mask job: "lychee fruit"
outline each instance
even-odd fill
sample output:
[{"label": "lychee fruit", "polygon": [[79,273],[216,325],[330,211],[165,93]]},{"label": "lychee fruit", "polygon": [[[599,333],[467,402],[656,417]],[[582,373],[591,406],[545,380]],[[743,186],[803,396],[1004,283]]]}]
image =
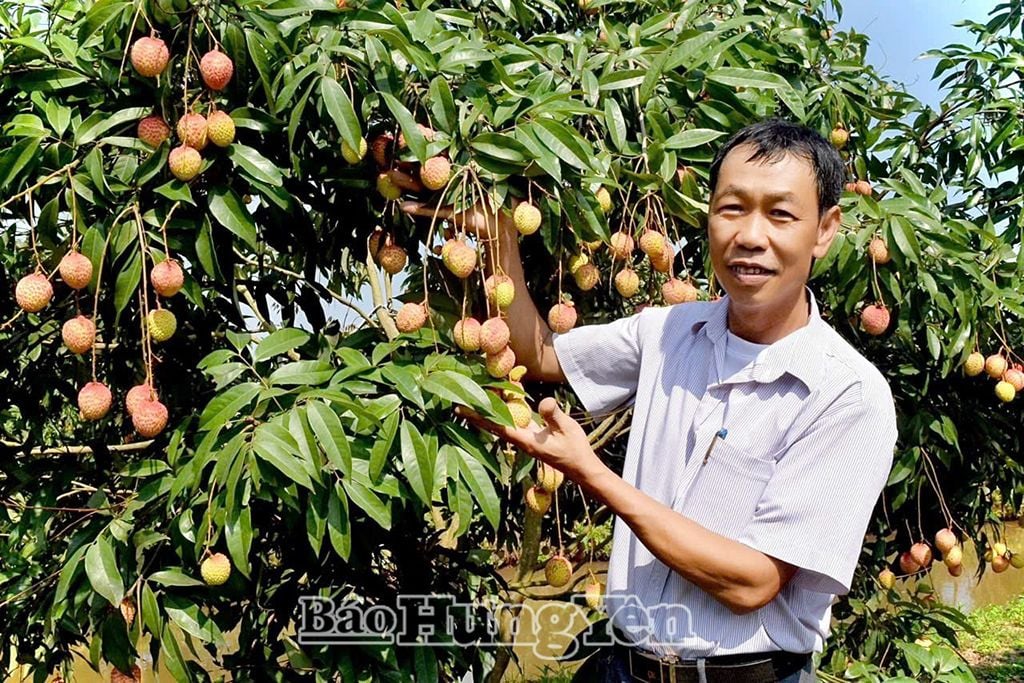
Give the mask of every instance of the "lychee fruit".
[{"label": "lychee fruit", "polygon": [[483,323],[480,329],[479,340],[479,348],[488,354],[494,354],[499,352],[508,345],[510,338],[510,329],[504,320],[499,317],[491,317]]},{"label": "lychee fruit", "polygon": [[93,421],[103,418],[110,409],[112,402],[112,395],[109,389],[103,383],[92,381],[83,386],[78,395],[77,399],[81,417],[86,420]]},{"label": "lychee fruit", "polygon": [[203,560],[200,569],[201,576],[206,584],[212,586],[218,586],[224,584],[229,578],[231,571],[231,563],[228,557],[221,553],[215,553]]},{"label": "lychee fruit", "polygon": [[562,587],[569,583],[572,577],[573,571],[573,564],[564,556],[559,554],[550,558],[546,564],[544,570],[546,579],[549,585],[556,588]]},{"label": "lychee fruit", "polygon": [[569,302],[561,302],[552,306],[547,315],[547,320],[549,328],[554,332],[560,334],[565,333],[575,327],[577,320],[577,313],[573,304]]},{"label": "lychee fruit", "polygon": [[462,279],[469,277],[477,266],[477,252],[462,240],[455,238],[446,241],[442,248],[442,259],[444,264],[453,274]]},{"label": "lychee fruit", "polygon": [[130,628],[133,623],[137,612],[135,603],[133,599],[129,597],[122,598],[120,605],[120,611],[125,622]]},{"label": "lychee fruit", "polygon": [[196,149],[185,145],[182,145],[171,150],[168,160],[169,167],[173,175],[179,180],[186,182],[192,180],[199,173],[202,163],[202,157]]},{"label": "lychee fruit", "polygon": [[522,397],[507,399],[506,404],[512,415],[514,424],[520,428],[526,428],[532,421],[532,410],[526,401]]},{"label": "lychee fruit", "polygon": [[507,375],[515,365],[515,355],[511,347],[507,346],[496,353],[488,353],[485,358],[485,366],[487,371],[492,377],[501,379]]},{"label": "lychee fruit", "polygon": [[65,345],[72,353],[83,354],[89,351],[94,345],[96,334],[96,327],[92,320],[82,315],[79,315],[66,321],[62,327],[62,338]]},{"label": "lychee fruit", "polygon": [[234,69],[232,60],[224,53],[215,49],[204,54],[200,61],[200,73],[205,84],[211,89],[217,91],[222,90],[230,82]]},{"label": "lychee fruit", "polygon": [[847,182],[844,186],[844,191],[851,193],[857,193],[857,187],[856,182]]},{"label": "lychee fruit", "polygon": [[662,236],[663,245],[662,249],[650,258],[651,266],[655,271],[665,273],[669,272],[675,255],[673,246],[670,240],[666,237]]},{"label": "lychee fruit", "polygon": [[207,146],[208,140],[208,121],[203,115],[195,113],[187,113],[179,119],[176,126],[176,130],[178,137],[182,144],[197,150],[202,150]]},{"label": "lychee fruit", "polygon": [[346,142],[342,140],[341,152],[342,156],[346,162],[352,165],[358,164],[366,155],[368,148],[367,142],[364,138],[360,138],[358,150],[353,148]]},{"label": "lychee fruit", "polygon": [[599,612],[602,608],[605,589],[605,585],[594,577],[590,577],[584,587],[584,594],[586,602],[590,608]]},{"label": "lychee fruit", "polygon": [[464,318],[456,322],[453,332],[453,337],[456,344],[461,350],[468,352],[478,351],[481,347],[481,323],[473,317]]},{"label": "lychee fruit", "polygon": [[1006,370],[1008,365],[1006,358],[1000,354],[992,354],[986,358],[984,368],[985,372],[993,379],[1000,379]]},{"label": "lychee fruit", "polygon": [[908,550],[900,554],[899,562],[901,570],[904,574],[914,574],[921,570],[921,566],[914,558]]},{"label": "lychee fruit", "polygon": [[1015,397],[1016,391],[1013,385],[1006,381],[1001,381],[996,384],[994,391],[997,397],[1003,402],[1011,402]]},{"label": "lychee fruit", "polygon": [[157,147],[170,137],[171,132],[169,126],[161,116],[157,115],[151,115],[140,120],[137,127],[137,137],[146,144],[152,147]]},{"label": "lychee fruit", "polygon": [[1024,568],[1024,554],[1020,553],[1013,553],[1010,559],[1011,566],[1017,569]]},{"label": "lychee fruit", "polygon": [[168,409],[159,400],[151,399],[147,396],[138,402],[131,413],[132,423],[137,433],[144,438],[153,438],[163,431],[168,421]]},{"label": "lychee fruit", "polygon": [[401,189],[395,184],[387,173],[382,173],[377,176],[376,186],[378,193],[387,200],[392,201],[399,199],[402,193]]},{"label": "lychee fruit", "polygon": [[409,302],[404,304],[399,310],[396,316],[396,325],[399,331],[403,333],[409,333],[414,332],[422,328],[427,320],[427,311],[425,306],[420,303]]},{"label": "lychee fruit", "polygon": [[435,156],[428,159],[421,165],[419,173],[421,181],[426,188],[435,191],[444,188],[451,178],[451,165],[448,159],[443,156]]},{"label": "lychee fruit", "polygon": [[485,293],[490,304],[502,311],[506,310],[511,304],[515,295],[515,288],[511,277],[503,274],[493,274],[485,279]]},{"label": "lychee fruit", "polygon": [[952,548],[957,545],[958,541],[955,533],[950,528],[944,528],[935,533],[934,543],[935,547],[941,552],[945,554]]},{"label": "lychee fruit", "polygon": [[986,359],[980,352],[972,352],[968,357],[964,363],[964,371],[967,376],[975,376],[980,375],[985,368]]},{"label": "lychee fruit", "polygon": [[879,583],[886,589],[891,589],[895,586],[896,578],[895,574],[890,569],[883,569],[878,576]]},{"label": "lychee fruit", "polygon": [[689,280],[685,281],[675,278],[671,278],[662,285],[662,295],[665,303],[670,305],[693,302],[697,300],[698,296],[698,290]]},{"label": "lychee fruit", "polygon": [[158,309],[149,312],[146,318],[146,322],[147,328],[152,339],[156,342],[161,343],[171,338],[174,334],[177,327],[177,323],[175,315],[170,311],[166,309]]},{"label": "lychee fruit", "polygon": [[[435,134],[434,130],[425,125],[417,123],[417,128],[427,142],[433,141]],[[404,136],[404,132],[399,132],[398,145],[399,149],[404,149],[407,147],[406,140]]]},{"label": "lychee fruit", "polygon": [[872,186],[868,181],[864,180],[858,180],[855,185],[857,193],[866,196],[871,196],[873,190]]},{"label": "lychee fruit", "polygon": [[639,246],[642,252],[648,256],[652,261],[660,256],[664,251],[665,241],[662,234],[654,230],[649,229],[644,232],[639,241]]},{"label": "lychee fruit", "polygon": [[830,140],[837,149],[841,149],[845,147],[849,139],[849,132],[841,127],[836,127],[831,131]]},{"label": "lychee fruit", "polygon": [[530,235],[537,231],[542,221],[541,211],[531,203],[524,201],[517,205],[513,213],[513,218],[514,224],[518,232],[523,235]]},{"label": "lychee fruit", "polygon": [[391,133],[383,133],[374,139],[371,149],[374,160],[378,167],[383,168],[388,168],[390,164],[391,155],[394,138]]},{"label": "lychee fruit", "polygon": [[130,59],[133,66],[140,75],[146,77],[155,77],[162,73],[166,67],[169,60],[169,51],[163,40],[153,37],[141,37],[133,43],[130,53]]},{"label": "lychee fruit", "polygon": [[635,295],[639,290],[640,282],[639,277],[633,269],[626,268],[618,273],[614,279],[614,285],[619,294],[624,298],[630,298]]},{"label": "lychee fruit", "polygon": [[133,414],[138,406],[142,401],[157,400],[158,396],[154,388],[149,383],[144,383],[132,387],[127,393],[125,399],[125,403],[126,411],[129,415]]},{"label": "lychee fruit", "polygon": [[172,297],[180,291],[184,283],[184,273],[179,263],[173,259],[165,259],[151,268],[150,281],[154,290],[161,296],[167,298]]},{"label": "lychee fruit", "polygon": [[524,498],[527,507],[534,512],[540,515],[545,514],[549,508],[552,500],[552,495],[547,491],[535,485],[525,491]]},{"label": "lychee fruit", "polygon": [[878,237],[874,237],[870,242],[868,248],[869,255],[876,264],[881,265],[887,264],[892,259],[885,241]]},{"label": "lychee fruit", "polygon": [[632,236],[623,231],[618,231],[610,237],[609,248],[611,252],[614,260],[626,260],[631,259],[634,246],[634,240]]},{"label": "lychee fruit", "polygon": [[408,258],[406,250],[400,246],[394,244],[389,240],[377,253],[377,261],[385,272],[392,275],[396,274],[404,268],[407,262]]},{"label": "lychee fruit", "polygon": [[1024,372],[1018,367],[1013,367],[1005,371],[1002,379],[1012,385],[1016,392],[1024,391]]},{"label": "lychee fruit", "polygon": [[861,313],[861,327],[867,333],[874,336],[883,335],[888,328],[890,323],[890,312],[884,304],[877,303],[864,308]]},{"label": "lychee fruit", "polygon": [[233,119],[227,112],[220,110],[215,110],[207,118],[207,135],[209,142],[219,147],[226,147],[234,142],[236,133],[236,127]]},{"label": "lychee fruit", "polygon": [[18,304],[23,310],[29,313],[34,313],[38,312],[47,306],[53,295],[53,288],[47,277],[40,273],[34,273],[21,278],[17,283],[15,289],[15,297]]},{"label": "lychee fruit", "polygon": [[960,577],[963,571],[963,566],[961,563],[960,565],[948,566],[949,575],[953,577]]},{"label": "lychee fruit", "polygon": [[943,561],[946,566],[950,567],[962,564],[962,549],[960,545],[955,545],[943,552]]},{"label": "lychee fruit", "polygon": [[994,555],[991,562],[991,568],[994,573],[1001,573],[1007,570],[1010,566],[1010,561],[1003,555]]},{"label": "lychee fruit", "polygon": [[609,213],[613,210],[613,204],[611,196],[607,188],[602,187],[597,190],[596,195],[597,200],[602,213],[607,215]]},{"label": "lychee fruit", "polygon": [[912,545],[910,549],[910,553],[915,562],[923,568],[927,568],[931,564],[933,557],[930,546],[927,543],[919,542]]},{"label": "lychee fruit", "polygon": [[538,461],[535,477],[537,485],[550,492],[553,492],[560,486],[564,479],[564,474],[556,468],[542,461]]},{"label": "lychee fruit", "polygon": [[582,291],[589,291],[598,285],[600,281],[600,270],[593,264],[588,263],[581,266],[574,274],[574,279],[578,288]]},{"label": "lychee fruit", "polygon": [[80,290],[88,286],[91,281],[93,270],[93,266],[89,258],[76,251],[69,251],[62,259],[58,268],[61,278],[71,289]]},{"label": "lychee fruit", "polygon": [[579,252],[570,257],[568,261],[568,268],[571,274],[575,275],[576,272],[583,266],[589,263],[589,257],[584,252]]}]

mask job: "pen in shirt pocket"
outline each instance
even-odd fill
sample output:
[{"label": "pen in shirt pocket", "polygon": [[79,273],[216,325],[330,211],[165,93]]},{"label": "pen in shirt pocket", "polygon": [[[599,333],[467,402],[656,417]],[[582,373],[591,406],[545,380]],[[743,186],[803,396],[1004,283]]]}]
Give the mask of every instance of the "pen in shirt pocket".
[{"label": "pen in shirt pocket", "polygon": [[723,427],[715,433],[707,449],[702,462],[702,466],[706,464],[715,445],[719,439],[724,440],[728,434],[728,430]]}]

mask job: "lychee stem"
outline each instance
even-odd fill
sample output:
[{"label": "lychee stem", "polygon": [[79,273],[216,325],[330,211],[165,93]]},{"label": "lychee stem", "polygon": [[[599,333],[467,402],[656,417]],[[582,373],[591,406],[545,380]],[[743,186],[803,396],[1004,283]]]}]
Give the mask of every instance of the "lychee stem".
[{"label": "lychee stem", "polygon": [[76,194],[74,190],[71,171],[68,169],[68,189],[70,193],[70,203],[72,230],[71,249],[72,251],[76,250],[78,240],[77,227],[77,207]]},{"label": "lychee stem", "polygon": [[[151,340],[146,323],[148,315],[148,296],[146,258],[146,246],[145,233],[141,214],[137,203],[134,203],[134,212],[139,239],[141,264],[140,279],[141,283],[142,303],[140,311],[145,331],[143,342],[147,350],[147,357],[145,361],[147,382],[152,385],[152,350],[150,344]],[[159,309],[159,299],[157,303]]]},{"label": "lychee stem", "polygon": [[[109,247],[110,240],[120,219],[131,210],[130,205],[120,212],[111,223],[103,248],[95,275],[96,281],[96,288],[94,294],[94,300],[93,313],[94,323],[98,322],[98,302],[101,289],[103,268],[105,261],[105,257]],[[91,357],[93,381],[96,381],[97,349],[95,343],[91,350]]]},{"label": "lychee stem", "polygon": [[192,50],[192,41],[196,16],[194,12],[189,22],[187,45],[183,73],[183,89],[182,93],[183,97],[184,114],[189,113],[188,92],[188,80],[190,63],[193,57]]},{"label": "lychee stem", "polygon": [[560,520],[559,505],[559,491],[557,487],[552,494],[554,501],[556,530],[558,542],[559,553],[563,555],[564,551],[562,533],[562,529]]},{"label": "lychee stem", "polygon": [[170,259],[171,257],[167,235],[166,228],[175,210],[177,209],[181,202],[179,200],[174,203],[170,209],[161,225],[160,231],[161,230],[165,253],[167,259]]}]

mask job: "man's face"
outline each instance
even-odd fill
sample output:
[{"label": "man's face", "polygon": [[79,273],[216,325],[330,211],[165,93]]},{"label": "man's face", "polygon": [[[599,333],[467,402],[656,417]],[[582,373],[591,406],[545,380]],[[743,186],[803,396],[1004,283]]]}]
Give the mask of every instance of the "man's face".
[{"label": "man's face", "polygon": [[819,218],[817,187],[813,166],[809,160],[788,153],[775,163],[747,160],[754,152],[754,147],[742,145],[729,152],[721,164],[716,189],[709,208],[708,228],[712,262],[716,276],[734,303],[745,308],[775,309],[801,296],[808,277],[812,258],[822,258],[826,253],[840,221],[839,207],[833,207]]}]

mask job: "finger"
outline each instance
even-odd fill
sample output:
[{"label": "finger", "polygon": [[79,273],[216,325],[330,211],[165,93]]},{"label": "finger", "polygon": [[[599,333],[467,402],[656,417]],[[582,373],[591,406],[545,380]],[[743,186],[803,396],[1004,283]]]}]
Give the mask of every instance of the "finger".
[{"label": "finger", "polygon": [[422,191],[423,187],[421,183],[410,175],[398,170],[391,170],[387,172],[393,183],[399,187],[406,190],[416,192]]},{"label": "finger", "polygon": [[450,219],[454,211],[451,206],[427,206],[426,203],[413,200],[406,200],[399,205],[401,210],[410,215],[422,216],[432,218],[436,215],[440,219]]},{"label": "finger", "polygon": [[546,425],[554,431],[565,432],[568,427],[576,422],[564,412],[558,405],[557,401],[552,397],[546,397],[538,404],[538,412],[544,420]]},{"label": "finger", "polygon": [[473,425],[485,430],[514,445],[522,447],[525,443],[525,434],[529,433],[521,429],[504,426],[487,419],[470,409],[459,405],[455,410],[456,414],[464,418]]}]

